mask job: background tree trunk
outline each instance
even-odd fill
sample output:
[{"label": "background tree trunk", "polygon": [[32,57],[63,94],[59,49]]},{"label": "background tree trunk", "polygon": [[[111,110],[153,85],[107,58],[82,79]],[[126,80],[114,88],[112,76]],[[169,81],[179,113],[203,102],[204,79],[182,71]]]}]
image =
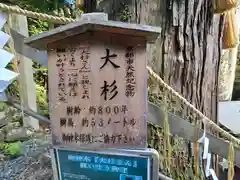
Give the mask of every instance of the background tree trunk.
[{"label": "background tree trunk", "polygon": [[219,70],[221,51],[223,24],[223,17],[213,13],[212,1],[206,0],[182,0],[178,1],[174,0],[162,0],[160,4],[158,0],[140,0],[122,1],[120,2],[116,0],[101,0],[100,3],[103,11],[110,15],[110,19],[115,20],[119,20],[120,13],[119,11],[127,4],[131,16],[130,21],[134,23],[158,26],[162,27],[162,34],[155,44],[148,47],[149,58],[148,61],[149,65],[170,85],[181,94],[208,117],[217,123],[218,80],[219,82]]},{"label": "background tree trunk", "polygon": [[[223,16],[213,14],[212,1],[206,0],[183,0],[179,1],[173,0],[162,0],[160,4],[158,0],[144,0],[138,1],[134,0],[131,8],[134,16],[132,18],[136,23],[154,25],[162,27],[162,35],[154,46],[149,46],[149,65],[172,87],[181,94],[198,109],[209,118],[217,123],[218,105],[218,92],[219,72],[222,42],[223,22]],[[217,157],[214,155],[214,168],[218,169]]]},{"label": "background tree trunk", "polygon": [[[212,1],[206,0],[163,0],[160,2],[157,0],[124,0],[120,1],[116,0],[98,0],[98,8],[109,14],[109,19],[114,20],[119,20],[123,19],[134,23],[158,26],[162,27],[162,33],[154,45],[148,45],[148,63],[164,80],[166,82],[208,117],[217,123],[217,114],[219,71],[222,42],[223,23],[224,17],[213,13]],[[122,16],[130,16],[127,18]]]}]

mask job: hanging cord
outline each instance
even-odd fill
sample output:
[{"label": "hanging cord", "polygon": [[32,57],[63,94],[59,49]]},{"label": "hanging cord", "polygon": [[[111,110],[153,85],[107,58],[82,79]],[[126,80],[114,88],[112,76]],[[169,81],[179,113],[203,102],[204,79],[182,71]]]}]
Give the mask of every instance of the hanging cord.
[{"label": "hanging cord", "polygon": [[199,159],[199,141],[198,143],[199,137],[199,127],[201,122],[198,120],[196,121],[195,122],[195,128],[194,147],[193,146],[194,154],[194,172],[195,172],[194,174],[195,180],[198,180],[199,176],[199,162],[200,164]]},{"label": "hanging cord", "polygon": [[172,148],[171,150],[170,135],[169,125],[168,116],[168,108],[167,110],[168,105],[167,100],[168,96],[168,92],[166,91],[162,93],[164,94],[164,95],[163,99],[164,97],[163,101],[164,105],[163,104],[164,110],[164,129],[163,127],[164,133],[164,153],[165,163],[168,170],[168,173],[171,174],[171,154]]},{"label": "hanging cord", "polygon": [[234,147],[232,142],[229,143],[229,147],[228,162],[228,180],[233,180],[234,176],[234,168],[235,154]]},{"label": "hanging cord", "polygon": [[[173,133],[174,142],[176,142],[176,144],[174,144],[175,149],[173,150],[174,153],[174,150],[177,152],[180,151],[181,147],[180,149],[179,137],[174,136],[174,135]],[[171,163],[177,163],[173,165],[177,166],[176,167],[176,171],[179,176],[181,173],[182,173],[180,169],[181,164],[176,156],[177,161],[176,162],[174,157],[173,156],[174,161]],[[177,110],[179,109],[175,108],[173,110],[173,115],[174,113],[177,117],[179,111]],[[176,100],[176,106],[174,107],[181,107],[181,101],[180,104],[178,99],[176,99]],[[180,176],[175,177],[178,178],[175,180],[181,180],[181,176]],[[172,93],[170,98],[173,99]]]},{"label": "hanging cord", "polygon": [[238,145],[240,145],[240,140],[233,136],[229,133],[221,128],[216,124],[204,115],[203,114],[202,112],[197,109],[183,97],[178,93],[171,87],[166,84],[151,68],[152,67],[147,66],[148,71],[151,77],[152,75],[156,81],[165,89],[166,89],[170,92],[175,96],[181,100],[181,102],[182,102],[191,109],[191,111],[195,112],[199,116],[203,123],[207,123],[205,124],[210,128],[211,128],[217,132],[218,132],[224,137]]}]

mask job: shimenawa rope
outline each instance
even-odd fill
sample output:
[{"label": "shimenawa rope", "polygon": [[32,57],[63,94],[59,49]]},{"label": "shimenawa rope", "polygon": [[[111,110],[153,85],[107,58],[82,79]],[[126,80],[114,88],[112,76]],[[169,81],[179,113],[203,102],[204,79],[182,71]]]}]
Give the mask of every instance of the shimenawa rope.
[{"label": "shimenawa rope", "polygon": [[46,14],[34,12],[26,10],[24,10],[16,6],[9,6],[5,4],[1,3],[0,4],[0,9],[5,12],[15,13],[17,14],[24,15],[29,17],[36,18],[41,20],[45,20],[53,22],[57,24],[65,24],[70,23],[75,21],[74,19],[62,17],[59,17]]}]

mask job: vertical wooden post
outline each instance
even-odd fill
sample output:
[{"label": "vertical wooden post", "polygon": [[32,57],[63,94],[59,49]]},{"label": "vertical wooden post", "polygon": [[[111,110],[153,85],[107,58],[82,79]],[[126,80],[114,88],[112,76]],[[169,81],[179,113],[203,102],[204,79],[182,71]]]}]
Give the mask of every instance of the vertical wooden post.
[{"label": "vertical wooden post", "polygon": [[[19,62],[18,68],[20,73],[19,77],[20,91],[20,96],[22,100],[23,104],[24,107],[27,108],[31,109],[35,111],[37,110],[36,99],[36,88],[35,83],[33,77],[33,71],[32,64],[33,64],[32,60],[20,54],[16,54],[16,57]],[[10,18],[11,24],[10,26],[17,31],[27,37],[29,36],[28,31],[28,24],[26,16],[11,14],[9,18]],[[39,128],[39,121],[31,117],[25,116],[24,115],[23,122],[24,126],[33,128],[34,130],[38,130]]]}]

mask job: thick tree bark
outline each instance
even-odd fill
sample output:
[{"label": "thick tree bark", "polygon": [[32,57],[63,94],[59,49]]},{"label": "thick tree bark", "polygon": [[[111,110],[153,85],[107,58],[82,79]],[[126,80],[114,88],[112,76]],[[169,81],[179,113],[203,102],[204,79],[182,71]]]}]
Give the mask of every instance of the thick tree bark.
[{"label": "thick tree bark", "polygon": [[96,11],[97,1],[98,0],[83,0],[84,2],[84,12],[87,13],[93,12]]},{"label": "thick tree bark", "polygon": [[[162,34],[154,46],[149,46],[149,65],[172,87],[181,94],[198,109],[209,118],[217,123],[218,93],[219,71],[222,41],[223,23],[223,16],[213,14],[212,1],[204,0],[183,0],[179,1],[173,0],[162,0],[160,4],[158,0],[140,0],[142,1],[133,0],[132,7],[133,21],[142,24],[154,25],[162,27]],[[217,161],[215,161],[213,166],[217,168]]]},{"label": "thick tree bark", "polygon": [[[131,16],[131,22],[158,26],[162,27],[162,35],[154,45],[148,46],[149,53],[148,57],[149,65],[170,85],[192,103],[195,107],[199,109],[208,117],[217,123],[217,108],[218,92],[219,70],[221,51],[221,46],[223,26],[223,17],[213,13],[212,1],[206,0],[182,0],[178,1],[174,0],[162,0],[161,3],[157,0],[132,0],[128,2],[127,0]],[[111,18],[118,21],[117,14],[122,5],[116,0],[105,0],[106,4],[105,12],[109,13]]]},{"label": "thick tree bark", "polygon": [[[213,14],[212,1],[206,0],[134,0],[123,2],[122,3],[127,3],[131,16],[130,21],[134,23],[158,26],[162,27],[162,33],[154,45],[148,45],[148,63],[165,81],[208,117],[217,123],[217,114],[218,90],[219,72],[223,26],[223,16]],[[119,20],[119,9],[121,9],[121,4],[118,0],[101,0],[101,4],[102,10],[110,15],[109,18],[113,20]]]},{"label": "thick tree bark", "polygon": [[[163,27],[162,36],[157,43],[154,56],[149,60],[149,64],[163,77],[165,81],[181,94],[208,117],[217,122],[217,107],[218,87],[219,69],[221,50],[221,42],[223,18],[218,15],[214,15],[213,13],[211,1],[205,0],[183,0],[179,3],[176,1],[161,1],[161,5],[157,5],[157,2],[152,1],[146,2],[139,2],[137,8],[140,7],[136,12],[141,11],[141,7],[145,6],[148,11],[142,10],[142,12],[151,12],[143,17],[138,15],[135,19],[137,19],[138,23],[153,24]],[[150,16],[155,16],[155,20],[153,18],[149,20]],[[158,16],[155,12],[161,12]],[[160,17],[164,17],[161,22]],[[156,18],[160,18],[157,21]]]}]

